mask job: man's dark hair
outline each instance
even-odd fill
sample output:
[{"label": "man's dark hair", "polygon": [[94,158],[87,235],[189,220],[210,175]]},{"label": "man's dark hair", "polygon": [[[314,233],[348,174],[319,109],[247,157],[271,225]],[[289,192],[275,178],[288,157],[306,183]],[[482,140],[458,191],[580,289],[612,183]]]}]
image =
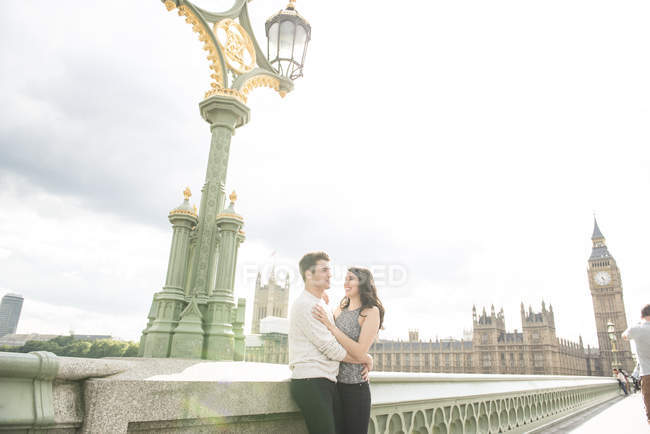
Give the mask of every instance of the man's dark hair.
[{"label": "man's dark hair", "polygon": [[312,252],[305,254],[299,262],[299,267],[300,273],[304,281],[306,281],[305,273],[309,270],[313,270],[318,260],[323,260],[330,261],[330,258],[327,253],[320,251],[316,252]]},{"label": "man's dark hair", "polygon": [[641,315],[644,317],[650,316],[650,304],[646,304],[641,311]]}]

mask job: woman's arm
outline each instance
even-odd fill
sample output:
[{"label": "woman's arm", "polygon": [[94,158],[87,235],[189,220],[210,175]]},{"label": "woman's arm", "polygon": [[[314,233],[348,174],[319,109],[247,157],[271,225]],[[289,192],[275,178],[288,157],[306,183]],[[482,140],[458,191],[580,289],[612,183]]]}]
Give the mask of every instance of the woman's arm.
[{"label": "woman's arm", "polygon": [[337,340],[346,350],[349,355],[358,360],[362,360],[368,352],[378,333],[380,317],[378,308],[376,307],[366,311],[366,318],[362,326],[358,343],[349,337],[328,320],[324,310],[319,306],[315,306],[314,311],[314,316],[322,322],[327,327]]}]

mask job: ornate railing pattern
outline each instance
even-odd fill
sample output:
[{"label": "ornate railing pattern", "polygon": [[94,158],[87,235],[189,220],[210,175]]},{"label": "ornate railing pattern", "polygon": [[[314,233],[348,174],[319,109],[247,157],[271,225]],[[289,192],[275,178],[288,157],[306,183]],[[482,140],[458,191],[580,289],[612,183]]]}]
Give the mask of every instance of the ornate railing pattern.
[{"label": "ornate railing pattern", "polygon": [[482,398],[456,399],[454,403],[411,404],[407,403],[390,408],[374,407],[372,411],[369,433],[373,434],[386,433],[403,433],[464,434],[519,432],[527,432],[560,417],[600,403],[617,395],[617,390],[609,384],[603,386],[581,389],[550,390],[535,392],[526,392]]}]

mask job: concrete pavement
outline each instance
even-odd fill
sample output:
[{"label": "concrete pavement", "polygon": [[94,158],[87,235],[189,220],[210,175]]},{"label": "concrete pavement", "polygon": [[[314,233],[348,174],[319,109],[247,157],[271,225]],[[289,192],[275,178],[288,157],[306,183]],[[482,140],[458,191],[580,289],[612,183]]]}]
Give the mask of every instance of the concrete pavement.
[{"label": "concrete pavement", "polygon": [[590,434],[601,433],[606,434],[610,433],[615,434],[646,434],[650,433],[650,426],[646,420],[643,401],[641,393],[637,393],[619,400],[586,420],[574,429],[566,432],[570,432],[573,434]]}]

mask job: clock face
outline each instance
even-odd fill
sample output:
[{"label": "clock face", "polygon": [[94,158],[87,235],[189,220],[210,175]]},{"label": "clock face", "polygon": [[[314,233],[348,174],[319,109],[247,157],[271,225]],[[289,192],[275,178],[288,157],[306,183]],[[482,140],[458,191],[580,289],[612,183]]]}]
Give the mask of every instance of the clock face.
[{"label": "clock face", "polygon": [[601,271],[597,273],[596,274],[594,278],[594,279],[597,284],[602,286],[607,284],[611,281],[611,277],[609,273],[605,271]]}]

